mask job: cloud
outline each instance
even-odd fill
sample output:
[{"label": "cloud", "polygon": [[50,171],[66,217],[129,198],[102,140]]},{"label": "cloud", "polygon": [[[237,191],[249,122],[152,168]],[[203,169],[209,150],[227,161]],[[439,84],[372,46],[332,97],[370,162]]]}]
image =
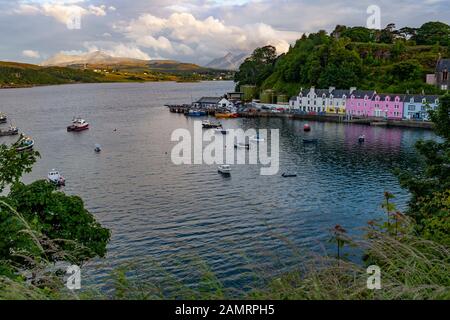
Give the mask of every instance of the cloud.
[{"label": "cloud", "polygon": [[12,12],[19,15],[42,15],[52,17],[61,23],[68,24],[76,17],[82,18],[84,16],[91,15],[99,17],[106,15],[106,6],[102,5],[98,6],[92,5],[85,7],[80,4],[78,4],[84,1],[76,0],[71,1],[49,1],[41,3],[27,4],[19,4]]},{"label": "cloud", "polygon": [[29,58],[37,59],[40,58],[40,54],[39,51],[31,50],[23,50],[22,53],[23,56]]},{"label": "cloud", "polygon": [[203,57],[204,61],[224,54],[229,51],[248,52],[252,51],[255,47],[267,45],[274,45],[279,53],[286,52],[289,48],[289,44],[299,37],[301,33],[277,30],[269,25],[262,23],[246,24],[242,26],[231,25],[211,16],[201,19],[196,18],[193,14],[175,12],[165,19],[151,14],[142,14],[136,19],[121,22],[115,25],[115,29],[137,45],[159,54],[168,55],[188,55],[194,57]]},{"label": "cloud", "polygon": [[89,53],[90,52],[101,51],[113,57],[124,57],[145,60],[151,60],[151,57],[134,44],[132,43],[124,43],[106,42],[101,45],[96,45],[98,44],[86,42],[84,45]]}]

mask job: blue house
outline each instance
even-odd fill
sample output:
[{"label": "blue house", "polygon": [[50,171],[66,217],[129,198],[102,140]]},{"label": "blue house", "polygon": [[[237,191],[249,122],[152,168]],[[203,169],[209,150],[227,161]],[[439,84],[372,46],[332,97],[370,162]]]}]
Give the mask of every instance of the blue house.
[{"label": "blue house", "polygon": [[434,109],[438,106],[439,102],[438,96],[432,95],[405,95],[403,98],[404,105],[403,116],[404,119],[413,120],[418,120],[427,121],[429,120],[428,109]]}]

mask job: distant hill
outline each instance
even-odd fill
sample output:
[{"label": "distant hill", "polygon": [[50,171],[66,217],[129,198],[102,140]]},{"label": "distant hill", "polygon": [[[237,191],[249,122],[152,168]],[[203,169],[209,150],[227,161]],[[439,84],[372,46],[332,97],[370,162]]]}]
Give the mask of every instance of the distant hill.
[{"label": "distant hill", "polygon": [[42,85],[47,85],[77,83],[118,82],[174,81],[182,82],[220,79],[229,80],[233,78],[233,73],[224,71],[211,69],[192,64],[169,60],[159,60],[149,61],[134,59],[112,57],[101,52],[95,52],[78,56],[59,54],[44,62],[40,65],[36,65],[14,62],[0,62],[0,88],[23,87]]},{"label": "distant hill", "polygon": [[79,70],[61,67],[43,67],[35,65],[12,62],[4,62],[0,61],[0,88],[5,87],[20,87],[38,85],[61,84],[82,82],[89,83],[106,81],[104,76],[89,70]]},{"label": "distant hill", "polygon": [[80,69],[113,69],[119,71],[135,72],[139,73],[151,71],[166,73],[193,73],[191,72],[203,73],[210,72],[212,68],[203,67],[190,63],[185,63],[173,60],[144,60],[121,57],[114,57],[101,51],[92,52],[78,55],[70,55],[59,53],[47,60],[42,62],[40,66],[51,66],[68,67]]},{"label": "distant hill", "polygon": [[249,55],[250,54],[244,53],[236,54],[228,53],[223,57],[219,58],[213,60],[205,66],[211,68],[225,70],[231,70],[236,71]]}]

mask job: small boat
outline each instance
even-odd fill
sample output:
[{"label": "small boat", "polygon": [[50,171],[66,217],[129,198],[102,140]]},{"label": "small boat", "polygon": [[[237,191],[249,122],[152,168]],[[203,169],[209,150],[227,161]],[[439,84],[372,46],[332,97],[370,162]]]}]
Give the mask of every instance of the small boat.
[{"label": "small boat", "polygon": [[311,128],[309,124],[305,124],[303,128],[304,131],[307,132],[311,131]]},{"label": "small boat", "polygon": [[0,123],[5,123],[7,122],[7,118],[6,114],[0,112]]},{"label": "small boat", "polygon": [[303,143],[307,144],[311,144],[319,142],[317,141],[319,140],[315,138],[311,138],[309,139],[305,138],[304,140],[303,138]]},{"label": "small boat", "polygon": [[287,178],[288,177],[297,177],[297,174],[291,173],[283,173],[282,176],[283,177]]},{"label": "small boat", "polygon": [[250,137],[250,141],[261,142],[265,141],[265,139],[260,137],[261,136],[258,135]]},{"label": "small boat", "polygon": [[197,110],[191,109],[193,110],[188,110],[190,111],[186,114],[189,116],[195,117],[206,116],[206,112],[205,111]]},{"label": "small boat", "polygon": [[242,143],[238,143],[234,145],[235,150],[236,149],[240,148],[241,149],[250,149],[250,144]]},{"label": "small boat", "polygon": [[215,117],[218,118],[237,118],[239,115],[236,113],[226,112],[224,113],[215,113]]},{"label": "small boat", "polygon": [[9,136],[18,135],[19,131],[17,127],[10,126],[10,128],[8,130],[4,131],[0,130],[0,136]]},{"label": "small boat", "polygon": [[363,143],[365,140],[365,135],[360,135],[358,138],[358,142],[361,143]]},{"label": "small boat", "polygon": [[229,130],[228,129],[224,129],[224,128],[220,126],[220,127],[215,128],[214,130],[216,133],[220,133],[224,135],[225,135],[229,133]]},{"label": "small boat", "polygon": [[230,165],[220,165],[218,168],[218,172],[225,175],[230,175],[231,173],[231,169]]},{"label": "small boat", "polygon": [[89,123],[87,123],[84,119],[80,118],[74,118],[72,122],[72,125],[68,126],[67,129],[68,132],[73,131],[77,132],[89,129]]},{"label": "small boat", "polygon": [[65,178],[62,176],[60,174],[57,170],[53,169],[48,174],[48,179],[49,181],[57,186],[65,186]]},{"label": "small boat", "polygon": [[209,120],[203,120],[202,123],[202,127],[205,128],[209,129],[210,128],[221,128],[222,126],[220,122],[212,122]]},{"label": "small boat", "polygon": [[34,145],[34,140],[30,137],[26,136],[22,136],[20,140],[16,143],[15,147],[18,152],[20,152],[33,149]]},{"label": "small boat", "polygon": [[95,144],[95,149],[93,150],[97,153],[101,152],[101,150],[102,150],[100,145],[99,144]]}]

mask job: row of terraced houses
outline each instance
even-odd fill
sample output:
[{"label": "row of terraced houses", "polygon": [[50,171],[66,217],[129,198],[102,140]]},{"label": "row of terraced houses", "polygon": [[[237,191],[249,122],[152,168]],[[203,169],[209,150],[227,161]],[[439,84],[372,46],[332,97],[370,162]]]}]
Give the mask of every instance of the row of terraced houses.
[{"label": "row of terraced houses", "polygon": [[425,121],[429,120],[427,110],[436,108],[439,102],[438,96],[430,95],[388,94],[383,94],[370,90],[357,90],[354,86],[348,90],[338,90],[333,87],[326,89],[317,89],[313,87],[309,89],[301,89],[299,95],[290,99],[289,104],[290,108],[299,111],[311,114],[329,114],[344,115],[353,118],[358,118],[371,117],[402,120],[400,119],[420,120]]}]

